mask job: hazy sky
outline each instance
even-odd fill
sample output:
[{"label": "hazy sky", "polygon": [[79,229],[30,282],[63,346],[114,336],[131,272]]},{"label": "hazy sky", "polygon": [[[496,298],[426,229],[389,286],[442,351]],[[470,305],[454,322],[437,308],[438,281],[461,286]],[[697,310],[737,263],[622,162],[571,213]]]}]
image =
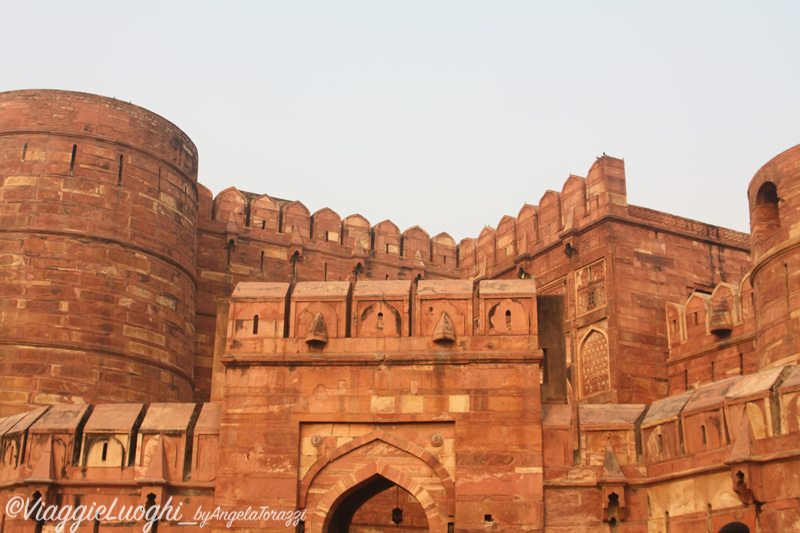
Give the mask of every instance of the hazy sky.
[{"label": "hazy sky", "polygon": [[453,238],[477,237],[484,225],[495,226],[504,214],[516,216],[524,202],[537,204],[547,189],[559,190],[570,173],[585,176],[595,157],[604,153],[626,159],[628,202],[748,232],[746,188],[754,173],[772,157],[800,142],[800,2],[686,2],[456,1],[184,2],[156,1],[105,2],[28,0],[3,4],[0,90],[55,88],[109,95],[144,107],[174,122],[191,137],[200,150],[200,182],[216,193],[229,186],[302,202],[313,212],[327,205],[343,217],[359,212],[373,224],[389,218],[403,230],[418,224],[432,236],[446,230]]}]

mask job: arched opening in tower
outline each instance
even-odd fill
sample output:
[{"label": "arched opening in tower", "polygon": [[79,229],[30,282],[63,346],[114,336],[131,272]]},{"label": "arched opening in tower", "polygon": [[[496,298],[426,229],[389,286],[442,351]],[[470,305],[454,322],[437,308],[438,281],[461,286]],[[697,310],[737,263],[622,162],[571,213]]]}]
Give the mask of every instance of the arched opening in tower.
[{"label": "arched opening in tower", "polygon": [[752,216],[752,225],[751,229],[757,241],[765,239],[780,227],[779,204],[779,200],[776,187],[774,183],[768,181],[762,184],[756,196],[755,204]]},{"label": "arched opening in tower", "polygon": [[346,494],[332,507],[324,529],[325,533],[426,533],[429,529],[428,521],[424,510],[416,498],[406,490],[380,475],[375,475]]}]

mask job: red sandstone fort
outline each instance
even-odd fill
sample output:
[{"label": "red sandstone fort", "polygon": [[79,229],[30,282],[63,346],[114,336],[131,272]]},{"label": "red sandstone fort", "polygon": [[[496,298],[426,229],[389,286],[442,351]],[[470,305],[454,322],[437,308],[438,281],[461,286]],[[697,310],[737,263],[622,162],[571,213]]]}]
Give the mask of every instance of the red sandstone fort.
[{"label": "red sandstone fort", "polygon": [[[18,496],[39,507],[88,505],[181,506],[183,521],[164,517],[154,525],[160,533],[202,531],[192,520],[200,509],[302,511],[302,519],[290,525],[267,517],[228,524],[213,519],[203,529],[305,533],[637,532],[800,532],[800,145],[766,163],[749,185],[750,235],[628,204],[623,161],[603,155],[583,177],[570,175],[559,191],[544,191],[540,201],[458,243],[445,233],[432,237],[417,226],[402,231],[389,220],[373,224],[356,213],[345,218],[327,208],[312,214],[302,203],[229,188],[215,197],[197,181],[197,148],[176,126],[149,111],[120,101],[83,93],[29,89],[0,95],[0,533],[50,531],[58,521],[27,519],[8,510]],[[93,519],[81,523],[77,531],[141,532],[142,521]]]}]

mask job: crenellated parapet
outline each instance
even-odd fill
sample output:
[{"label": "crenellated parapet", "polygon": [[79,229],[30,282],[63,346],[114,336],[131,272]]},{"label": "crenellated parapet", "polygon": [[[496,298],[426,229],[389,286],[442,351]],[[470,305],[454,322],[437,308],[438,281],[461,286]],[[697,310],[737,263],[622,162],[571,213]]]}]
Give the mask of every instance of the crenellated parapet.
[{"label": "crenellated parapet", "polygon": [[[110,404],[84,405],[62,404],[46,407],[0,419],[0,448],[3,452],[3,460],[0,466],[0,478],[5,483],[50,480],[53,484],[62,480],[79,478],[87,480],[128,479],[153,484],[180,483],[208,475],[215,468],[206,461],[217,459],[206,448],[217,448],[213,441],[219,433],[220,404],[157,403],[153,404]],[[41,460],[46,460],[51,463],[43,466]]]},{"label": "crenellated parapet", "polygon": [[[162,404],[113,404],[83,405],[63,404],[46,407],[0,419],[0,497],[4,502],[15,496],[41,501],[46,505],[93,505],[137,507],[141,505],[164,504],[172,497],[174,507],[185,500],[180,496],[189,492],[192,496],[183,512],[212,504],[217,467],[221,404],[166,403]],[[9,527],[16,521],[9,515],[4,526]]]},{"label": "crenellated parapet", "polygon": [[557,516],[552,525],[578,520],[593,524],[647,521],[656,522],[672,515],[690,521],[698,518],[696,525],[713,519],[724,524],[750,505],[771,502],[800,493],[796,485],[784,481],[787,466],[800,460],[797,450],[792,444],[800,435],[800,369],[795,366],[785,366],[704,384],[695,389],[658,400],[649,405],[616,404],[602,405],[544,405],[542,425],[545,463],[545,498],[551,502],[571,501],[579,510],[575,516]]},{"label": "crenellated parapet", "polygon": [[796,400],[797,366],[775,368],[753,374],[732,377],[703,385],[697,389],[656,401],[650,406],[642,423],[643,460],[651,469],[651,475],[657,476],[680,469],[688,470],[710,464],[729,464],[741,459],[737,447],[753,439],[760,445],[762,453],[780,449],[782,440],[798,431],[797,423],[790,421],[797,417],[797,409],[792,407]]},{"label": "crenellated parapet", "polygon": [[[324,532],[320,518],[345,491],[383,476],[401,487],[420,502],[432,531],[447,531],[447,524],[459,520],[479,526],[488,514],[512,523],[541,530],[542,516],[540,510],[542,470],[540,416],[543,351],[539,348],[536,284],[533,280],[418,280],[240,283],[230,298],[226,319],[217,329],[227,328],[227,343],[215,361],[215,376],[222,376],[220,390],[211,394],[223,398],[223,430],[237,434],[221,438],[217,496],[221,500],[240,497],[232,492],[245,485],[248,505],[290,503],[307,510],[307,532]],[[491,483],[484,483],[483,457],[493,462]],[[265,486],[274,491],[265,496],[255,488]],[[341,474],[349,477],[347,485],[337,482]],[[381,499],[366,506],[374,511]],[[468,515],[462,518],[455,510],[464,509]],[[473,505],[478,495],[482,506]]]},{"label": "crenellated parapet", "polygon": [[213,197],[209,190],[200,185],[198,206],[197,313],[196,356],[194,369],[196,400],[207,399],[211,386],[212,369],[211,364],[216,342],[224,343],[215,330],[219,298],[229,296],[239,282],[261,282],[344,281],[352,283],[360,281],[432,279],[454,279],[459,278],[455,240],[444,232],[431,238],[422,228],[415,226],[402,231],[393,222],[386,220],[373,225],[361,215],[354,214],[343,218],[327,207],[312,213],[299,201],[291,201],[240,191],[232,187]]},{"label": "crenellated parapet", "polygon": [[[752,374],[732,377],[702,385],[695,389],[658,400],[649,405],[616,404],[594,405],[581,405],[576,413],[570,414],[569,406],[545,406],[543,421],[545,431],[577,425],[580,435],[579,444],[574,448],[581,451],[575,465],[603,467],[607,440],[611,443],[620,466],[647,465],[647,477],[657,477],[668,472],[690,471],[699,466],[725,463],[740,438],[751,439],[750,435],[740,435],[745,425],[765,453],[771,448],[780,449],[779,438],[800,432],[798,401],[800,397],[800,368],[789,365]],[[718,453],[726,455],[721,460]],[[643,469],[639,475],[646,476]]]},{"label": "crenellated parapet", "polygon": [[477,239],[464,239],[458,244],[459,267],[466,277],[485,276],[511,268],[515,263],[535,255],[569,238],[573,234],[589,227],[605,216],[627,216],[627,201],[623,160],[603,155],[592,166],[586,178],[570,175],[560,192],[550,190],[545,192],[537,205],[524,204],[517,217],[504,216],[499,223],[496,229],[486,226]]},{"label": "crenellated parapet", "polygon": [[458,246],[459,267],[463,277],[490,277],[503,274],[519,266],[523,271],[515,271],[516,275],[531,275],[526,261],[543,254],[554,248],[562,249],[570,260],[587,244],[579,238],[604,219],[612,219],[630,224],[649,225],[660,231],[666,231],[745,250],[749,247],[749,235],[645,208],[628,204],[627,199],[624,161],[603,154],[591,167],[586,178],[570,174],[560,191],[547,190],[537,205],[524,204],[516,217],[504,216],[494,228],[486,226],[478,237],[463,239]]},{"label": "crenellated parapet", "polygon": [[[344,257],[354,257],[364,262],[370,259],[387,262],[423,273],[431,269],[456,276],[456,244],[445,232],[432,238],[421,227],[413,226],[403,232],[388,219],[373,226],[361,215],[355,214],[343,219],[331,209],[323,208],[312,214],[302,203],[243,192],[231,187],[219,193],[212,201],[209,194],[201,195],[200,212],[210,215],[201,221],[209,231],[224,232],[227,246],[233,239],[235,248],[240,238],[247,238],[247,246],[260,247],[276,245],[284,247],[287,261],[296,251],[300,257],[306,252],[331,253],[331,261]],[[269,256],[274,256],[278,250],[271,250]]]},{"label": "crenellated parapet", "polygon": [[287,283],[239,283],[231,297],[227,323],[227,355],[290,352],[321,353],[340,350],[371,351],[382,345],[400,346],[403,338],[423,338],[415,346],[438,350],[447,350],[470,345],[474,336],[493,336],[526,337],[525,344],[535,346],[538,328],[535,283],[531,280],[482,281],[476,287],[471,280],[360,281],[353,285],[348,282],[299,282],[293,286]]}]

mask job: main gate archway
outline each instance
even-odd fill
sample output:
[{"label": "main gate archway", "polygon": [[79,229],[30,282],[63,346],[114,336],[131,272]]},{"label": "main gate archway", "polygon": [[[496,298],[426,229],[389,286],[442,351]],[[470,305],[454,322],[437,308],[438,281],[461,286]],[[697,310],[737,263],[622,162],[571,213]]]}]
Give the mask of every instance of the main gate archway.
[{"label": "main gate archway", "polygon": [[440,506],[435,502],[430,493],[409,477],[388,465],[375,461],[336,483],[319,501],[314,509],[308,509],[312,514],[308,518],[310,522],[307,528],[308,533],[346,533],[353,516],[363,503],[379,493],[396,485],[413,496],[419,502],[427,519],[429,533],[443,533]]},{"label": "main gate archway", "polygon": [[377,430],[356,439],[321,456],[302,478],[298,504],[307,510],[305,530],[309,533],[347,533],[354,515],[363,504],[395,486],[406,494],[408,504],[419,505],[417,516],[425,516],[423,522],[427,521],[426,533],[445,533],[454,511],[454,483],[448,471],[438,459],[427,451],[394,435]]},{"label": "main gate archway", "polygon": [[[429,527],[427,516],[420,503],[404,489],[381,475],[375,475],[344,494],[334,504],[323,523],[323,532],[328,533],[358,533],[362,531],[378,532],[383,531],[397,533],[428,533]],[[395,508],[400,510],[399,517],[395,515]],[[396,524],[392,521],[399,518]]]}]

